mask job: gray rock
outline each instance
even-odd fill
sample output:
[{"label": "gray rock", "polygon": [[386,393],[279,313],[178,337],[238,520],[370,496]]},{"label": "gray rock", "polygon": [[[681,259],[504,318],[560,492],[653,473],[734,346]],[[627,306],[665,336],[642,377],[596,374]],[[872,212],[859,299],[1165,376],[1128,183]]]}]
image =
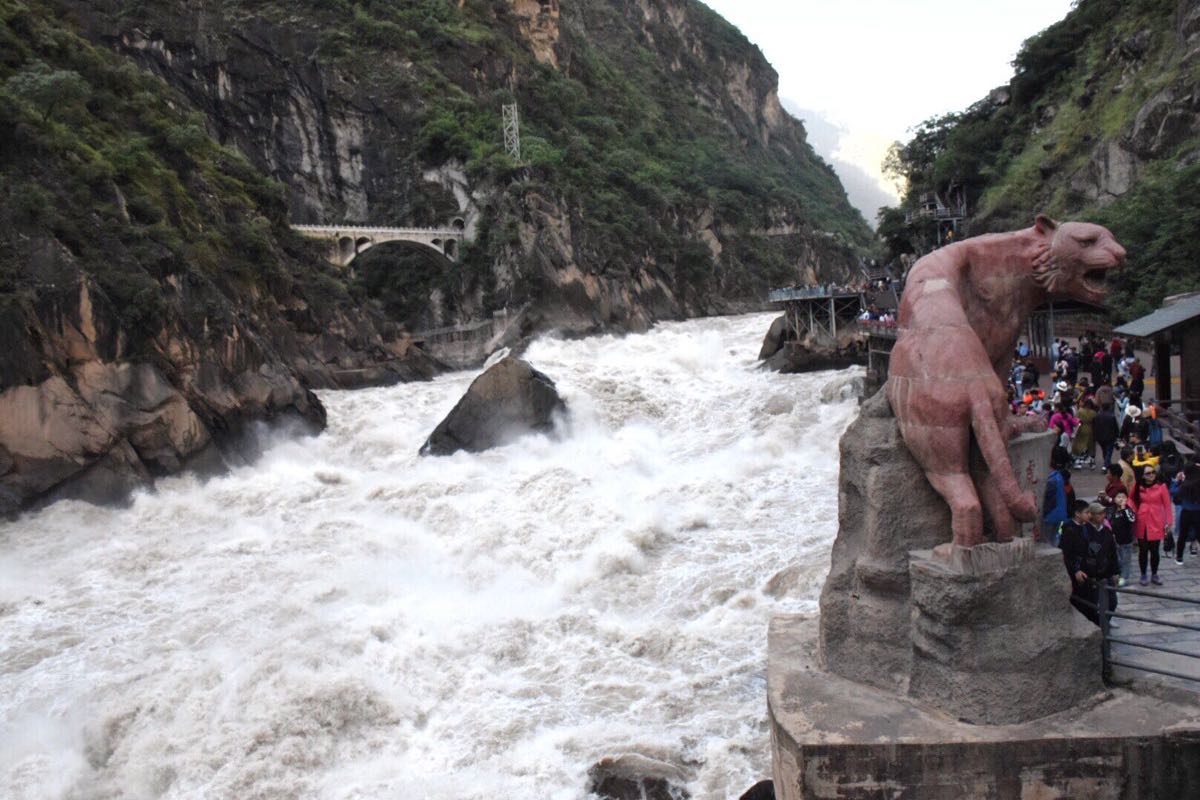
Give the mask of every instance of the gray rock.
[{"label": "gray rock", "polygon": [[[912,661],[908,695],[932,706],[954,718],[977,724],[1004,724],[1031,721],[1076,706],[1102,690],[1099,630],[1066,603],[1067,583],[1060,550],[1046,545],[1035,548],[1031,539],[1019,539],[1007,544],[990,544],[958,551],[983,550],[948,562],[928,551],[915,553],[910,561]],[[964,573],[955,566],[969,566]]]},{"label": "gray rock", "polygon": [[849,427],[840,442],[839,529],[833,546],[831,570],[821,594],[821,656],[827,669],[849,678],[884,688],[904,690],[910,661],[908,552],[913,549],[931,549],[949,539],[950,511],[925,478],[920,468],[903,443],[885,394],[882,390],[862,404],[859,416]]},{"label": "gray rock", "polygon": [[762,368],[786,374],[792,374],[828,370],[843,369],[853,366],[865,365],[866,361],[865,353],[855,351],[819,348],[811,348],[799,342],[788,342],[777,352],[761,364]]},{"label": "gray rock", "polygon": [[606,800],[686,800],[690,795],[682,785],[688,777],[680,768],[659,760],[637,754],[627,754],[619,756],[603,758],[588,770],[588,792]]},{"label": "gray rock", "polygon": [[1139,156],[1150,159],[1166,155],[1196,133],[1200,125],[1200,109],[1196,98],[1190,93],[1184,93],[1171,86],[1155,94],[1140,108],[1135,118],[1129,138],[1131,147]]},{"label": "gray rock", "polygon": [[849,377],[840,377],[830,381],[822,387],[819,397],[822,403],[833,403],[862,397],[865,392],[865,378],[860,375]]},{"label": "gray rock", "polygon": [[1190,8],[1181,8],[1179,31],[1184,40],[1191,43],[1193,39],[1200,38],[1200,3],[1190,0],[1187,4]]},{"label": "gray rock", "polygon": [[[820,641],[822,662],[826,669],[856,681],[902,693],[908,689],[913,657],[910,551],[931,550],[951,540],[949,507],[934,491],[903,442],[884,392],[879,392],[861,405],[859,417],[849,426],[840,443],[839,530],[833,548],[831,569],[821,595]],[[1021,486],[1041,485],[1047,471],[1052,436],[1032,433],[1010,442],[1010,454]],[[972,473],[977,476],[986,475],[981,456],[973,446]],[[1063,613],[1072,613],[1064,588],[1056,606]],[[991,537],[990,522],[985,522],[985,537]]]},{"label": "gray rock", "polygon": [[753,785],[752,787],[740,796],[739,800],[775,800],[775,794],[773,780],[762,780]]},{"label": "gray rock", "polygon": [[771,325],[763,341],[758,358],[762,360],[768,359],[780,350],[789,338],[790,331],[787,325],[786,315],[781,315],[772,321]]},{"label": "gray rock", "polygon": [[552,380],[523,360],[509,356],[489,368],[473,382],[461,400],[432,433],[420,450],[421,455],[448,455],[458,451],[479,452],[508,442],[529,432],[551,430],[553,414],[567,410],[565,404],[559,396]]}]

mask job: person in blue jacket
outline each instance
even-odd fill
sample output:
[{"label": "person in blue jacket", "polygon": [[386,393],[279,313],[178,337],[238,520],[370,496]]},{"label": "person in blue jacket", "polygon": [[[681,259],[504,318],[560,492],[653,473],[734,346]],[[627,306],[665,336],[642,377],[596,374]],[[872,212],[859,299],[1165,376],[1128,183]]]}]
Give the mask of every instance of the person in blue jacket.
[{"label": "person in blue jacket", "polygon": [[1062,447],[1056,445],[1051,455],[1051,471],[1046,481],[1041,522],[1041,539],[1056,546],[1059,544],[1059,531],[1062,524],[1072,517],[1067,490],[1070,474],[1068,470],[1071,460],[1069,453]]}]

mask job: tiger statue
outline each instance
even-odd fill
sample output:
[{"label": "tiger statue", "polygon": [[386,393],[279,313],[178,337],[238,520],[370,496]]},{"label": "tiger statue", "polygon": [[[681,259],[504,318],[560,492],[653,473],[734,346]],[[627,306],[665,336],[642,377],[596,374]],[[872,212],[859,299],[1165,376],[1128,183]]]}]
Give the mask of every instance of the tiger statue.
[{"label": "tiger statue", "polygon": [[[1075,299],[1101,305],[1105,301],[1107,272],[1124,264],[1125,250],[1104,226],[1081,222],[1058,222],[1039,214],[1032,227],[1018,231],[980,236],[945,246],[919,259],[908,275],[898,314],[898,337],[892,352],[885,391],[899,425],[900,434],[933,487],[950,505],[953,543],[967,548],[983,542],[983,511],[988,513],[997,542],[1010,541],[1017,533],[1017,523],[1034,521],[1038,514],[1034,494],[1021,491],[1008,457],[1007,442],[1021,430],[1021,420],[1010,413],[1005,385],[1017,340],[1033,310],[1049,300]],[[967,469],[972,432],[991,474],[977,485]]]}]

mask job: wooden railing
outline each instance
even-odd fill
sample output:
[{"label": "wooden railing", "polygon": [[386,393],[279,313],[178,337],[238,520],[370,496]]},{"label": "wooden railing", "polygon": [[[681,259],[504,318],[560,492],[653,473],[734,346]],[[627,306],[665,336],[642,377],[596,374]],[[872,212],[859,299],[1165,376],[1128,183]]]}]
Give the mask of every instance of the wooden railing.
[{"label": "wooden railing", "polygon": [[1175,441],[1196,453],[1200,453],[1200,425],[1195,420],[1200,418],[1200,399],[1181,399],[1158,403],[1158,419],[1166,434]]}]

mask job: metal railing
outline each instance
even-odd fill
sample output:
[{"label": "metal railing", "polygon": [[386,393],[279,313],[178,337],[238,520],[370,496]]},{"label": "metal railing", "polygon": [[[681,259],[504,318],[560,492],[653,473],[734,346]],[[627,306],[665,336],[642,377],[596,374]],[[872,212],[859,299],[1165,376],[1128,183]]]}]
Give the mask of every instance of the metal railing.
[{"label": "metal railing", "polygon": [[822,285],[822,286],[793,287],[769,290],[768,295],[768,302],[784,302],[792,300],[809,299],[838,299],[856,297],[861,297],[862,293],[855,289],[848,287]]},{"label": "metal railing", "polygon": [[[1117,644],[1184,657],[1200,661],[1200,652],[1190,652],[1165,645],[1138,641],[1113,636],[1112,622],[1114,618],[1184,630],[1200,632],[1200,624],[1169,621],[1112,610],[1112,595],[1126,594],[1176,602],[1200,608],[1200,599],[1101,584],[1098,599],[1103,607],[1097,608],[1102,636],[1102,674],[1106,682],[1112,683],[1112,670],[1114,666],[1200,683],[1200,673],[1188,674],[1143,663],[1134,663],[1114,658],[1112,654],[1112,645]],[[1084,604],[1096,608],[1084,600]]]},{"label": "metal railing", "polygon": [[465,231],[457,228],[382,227],[376,226],[293,224],[292,229],[300,233],[330,238],[342,236],[352,237],[363,236],[440,236],[461,239],[465,238]]}]

